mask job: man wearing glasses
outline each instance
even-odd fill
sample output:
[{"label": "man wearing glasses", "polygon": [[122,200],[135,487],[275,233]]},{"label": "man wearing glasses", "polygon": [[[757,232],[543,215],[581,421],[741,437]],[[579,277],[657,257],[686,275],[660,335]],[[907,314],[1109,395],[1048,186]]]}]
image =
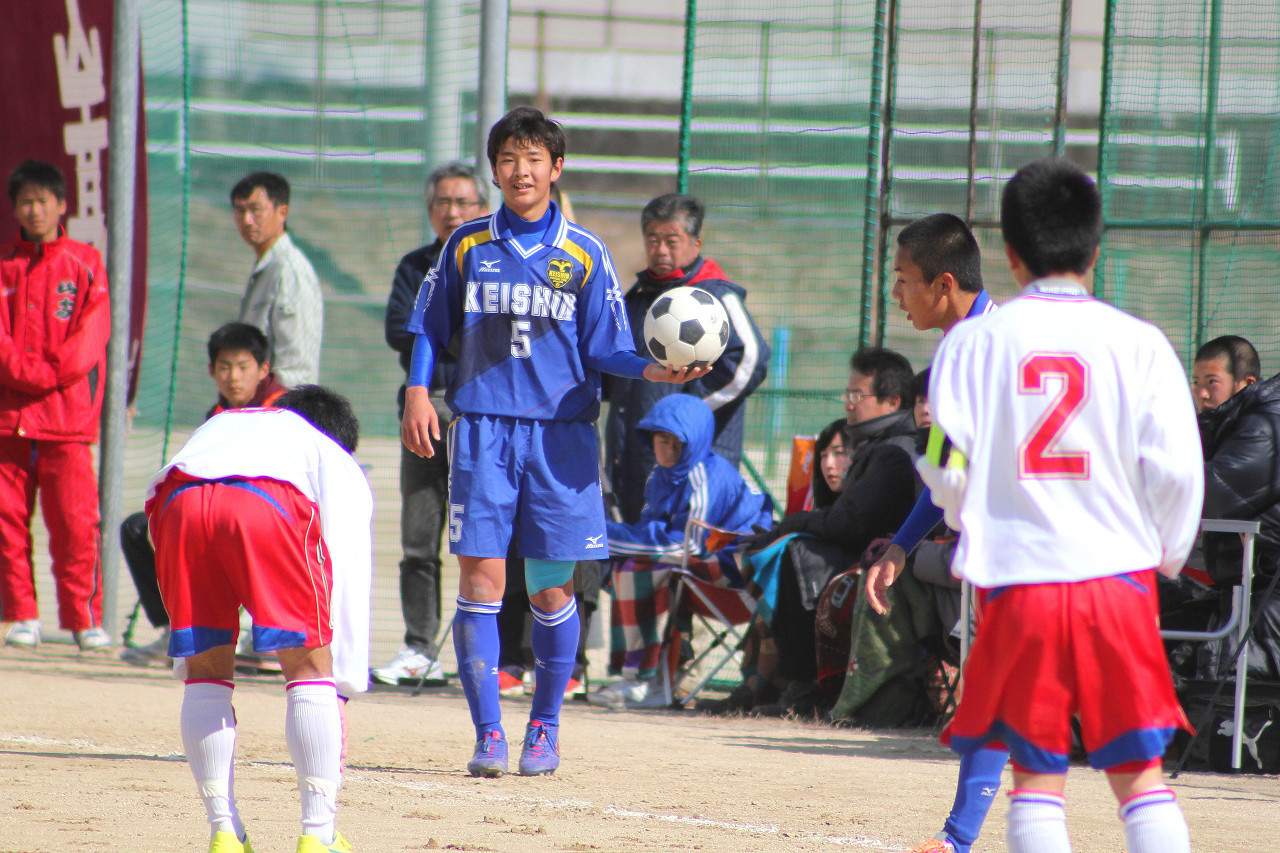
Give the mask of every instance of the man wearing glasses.
[{"label": "man wearing glasses", "polygon": [[[434,442],[435,455],[422,459],[401,446],[400,490],[402,498],[400,584],[402,612],[406,627],[403,648],[388,665],[371,670],[375,681],[395,685],[402,679],[443,678],[434,643],[440,621],[440,545],[447,505],[448,461],[444,440]],[[487,194],[471,166],[455,161],[435,167],[427,179],[424,197],[436,240],[405,255],[397,266],[385,315],[385,339],[397,353],[407,377],[415,336],[404,329],[424,278],[436,260],[444,244],[459,225],[488,213]],[[443,424],[451,418],[442,398],[453,365],[451,356],[446,352],[439,355],[429,389]],[[404,417],[405,385],[397,393],[400,417]]]},{"label": "man wearing glasses", "polygon": [[778,569],[777,596],[770,627],[777,647],[776,686],[784,688],[780,700],[754,707],[753,714],[778,717],[791,712],[801,717],[825,712],[836,698],[817,689],[815,622],[817,602],[829,580],[856,562],[874,539],[893,535],[911,510],[918,490],[914,467],[916,430],[913,418],[914,374],[907,359],[897,352],[881,348],[863,348],[851,356],[849,382],[841,396],[845,409],[844,445],[851,457],[839,496],[828,507],[788,514],[770,530],[756,535],[741,545],[744,551],[762,550],[793,534],[805,534],[786,541]]}]

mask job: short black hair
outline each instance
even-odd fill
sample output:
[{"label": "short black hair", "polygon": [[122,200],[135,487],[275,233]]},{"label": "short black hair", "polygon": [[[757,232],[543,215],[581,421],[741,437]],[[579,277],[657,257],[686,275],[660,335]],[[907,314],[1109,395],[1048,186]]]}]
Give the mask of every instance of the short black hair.
[{"label": "short black hair", "polygon": [[923,398],[927,400],[928,394],[930,372],[931,368],[927,367],[915,375],[913,382],[913,394],[917,401]]},{"label": "short black hair", "polygon": [[290,186],[287,179],[276,173],[264,171],[256,171],[245,176],[234,185],[230,192],[230,200],[232,204],[241,199],[246,199],[253,193],[255,189],[261,187],[273,205],[277,207],[290,204]]},{"label": "short black hair", "polygon": [[15,168],[8,179],[8,194],[12,203],[16,205],[17,196],[24,186],[35,185],[51,192],[58,200],[63,201],[66,197],[66,182],[61,170],[49,163],[32,159],[28,159]]},{"label": "short black hair", "polygon": [[1197,352],[1194,360],[1198,362],[1225,358],[1234,381],[1241,382],[1250,377],[1257,379],[1261,378],[1261,362],[1255,347],[1245,338],[1235,335],[1226,335],[1214,339],[1201,346]]},{"label": "short black hair", "polygon": [[701,201],[692,195],[676,193],[669,193],[657,197],[648,202],[641,212],[641,224],[642,232],[651,222],[671,222],[681,218],[684,229],[695,239],[699,238],[705,214],[705,207]]},{"label": "short black hair", "polygon": [[888,397],[897,396],[900,400],[899,409],[910,409],[914,404],[913,384],[915,375],[909,362],[903,355],[886,348],[870,347],[858,350],[851,356],[850,365],[852,371],[873,377],[872,390],[879,401],[884,402]]},{"label": "short black hair", "polygon": [[548,118],[539,110],[531,106],[519,106],[512,109],[491,128],[487,142],[487,154],[491,167],[496,167],[498,152],[508,140],[545,147],[553,163],[563,158],[566,150],[565,134],[560,123]]},{"label": "short black hair", "polygon": [[240,322],[229,322],[210,334],[207,345],[210,366],[215,364],[219,355],[224,352],[235,351],[248,351],[259,365],[263,364],[267,359],[269,351],[269,343],[264,333],[256,326]]},{"label": "short black hair", "polygon": [[439,165],[431,171],[427,178],[425,188],[425,195],[429,205],[440,181],[452,178],[460,178],[470,180],[475,188],[478,200],[483,204],[488,205],[488,189],[477,177],[475,169],[470,165],[461,161],[455,160]]},{"label": "short black hair", "polygon": [[316,385],[301,385],[280,396],[275,403],[275,407],[291,410],[304,418],[316,428],[331,438],[353,455],[358,445],[359,433],[359,422],[348,399],[327,387]]},{"label": "short black hair", "polygon": [[944,273],[951,273],[956,279],[962,291],[976,293],[983,289],[980,249],[974,236],[963,220],[953,214],[937,213],[908,224],[897,235],[897,244],[920,269],[926,282],[931,282]]},{"label": "short black hair", "polygon": [[1101,198],[1096,185],[1079,167],[1062,158],[1046,158],[1032,162],[1018,170],[1004,188],[1001,209],[1001,226],[1004,242],[1011,247],[1034,276],[1042,277],[1057,273],[1085,274],[1092,263],[1100,243],[1103,227]]}]

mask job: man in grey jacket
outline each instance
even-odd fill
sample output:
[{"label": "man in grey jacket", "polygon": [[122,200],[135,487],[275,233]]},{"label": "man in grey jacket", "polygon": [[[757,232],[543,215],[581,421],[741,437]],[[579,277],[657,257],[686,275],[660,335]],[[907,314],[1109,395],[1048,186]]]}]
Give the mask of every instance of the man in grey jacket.
[{"label": "man in grey jacket", "polygon": [[242,239],[254,249],[257,259],[241,302],[238,320],[256,326],[266,334],[270,347],[268,359],[278,379],[288,387],[318,383],[323,326],[323,302],[319,280],[311,264],[290,238],[287,229],[290,189],[288,181],[276,173],[254,172],[241,179],[232,189],[230,195],[236,225]]}]

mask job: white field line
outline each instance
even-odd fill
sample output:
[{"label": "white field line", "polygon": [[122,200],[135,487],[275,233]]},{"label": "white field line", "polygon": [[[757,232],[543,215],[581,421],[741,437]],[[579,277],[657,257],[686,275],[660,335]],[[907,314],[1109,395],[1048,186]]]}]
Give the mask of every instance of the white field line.
[{"label": "white field line", "polygon": [[[597,811],[603,814],[638,821],[655,821],[720,829],[741,834],[781,836],[783,832],[777,824],[759,824],[718,820],[699,816],[662,814],[607,805],[601,806],[589,800],[575,799],[556,799],[512,793],[484,792],[461,788],[444,782],[404,781],[386,778],[384,773],[350,769],[346,772],[344,782],[443,794],[459,800],[476,800],[500,804],[514,804],[568,812]],[[134,754],[137,750],[109,746],[82,739],[60,739],[0,732],[0,742],[41,747],[57,746],[108,753]],[[821,842],[837,846],[871,850],[900,851],[906,848],[871,836],[860,835],[840,836],[789,830],[786,837]],[[245,762],[256,770],[293,776],[292,767],[278,762],[256,762]],[[169,753],[166,758],[179,757],[181,753]]]},{"label": "white field line", "polygon": [[[640,821],[652,820],[687,825],[716,828],[742,834],[782,836],[782,830],[777,824],[757,824],[719,820],[697,816],[664,814],[628,809],[610,805],[602,806],[588,800],[560,800],[520,794],[483,792],[469,789],[461,789],[444,782],[403,781],[384,778],[381,774],[348,770],[345,778],[355,782],[423,792],[441,793],[462,800],[477,800],[498,804],[515,804],[556,810],[578,812],[586,810],[598,811],[602,814]],[[871,836],[836,836],[792,830],[787,830],[786,837],[824,842],[832,845],[873,850],[900,851],[906,848]]]}]

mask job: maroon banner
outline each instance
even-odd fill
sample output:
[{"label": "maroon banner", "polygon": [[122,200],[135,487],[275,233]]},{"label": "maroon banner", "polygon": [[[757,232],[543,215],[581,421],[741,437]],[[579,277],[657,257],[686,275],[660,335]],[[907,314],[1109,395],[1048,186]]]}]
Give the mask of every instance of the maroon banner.
[{"label": "maroon banner", "polygon": [[[107,255],[106,217],[113,6],[112,0],[66,0],[62,2],[0,2],[0,56],[4,57],[3,84],[0,88],[0,117],[7,129],[0,133],[0,177],[6,182],[15,167],[28,158],[49,162],[61,169],[67,181],[67,212],[64,223],[71,238],[93,245]],[[139,82],[137,178],[133,195],[134,223],[129,398],[134,398],[146,305],[147,211],[146,153],[142,90]],[[17,237],[17,224],[0,216],[0,243]]]}]

